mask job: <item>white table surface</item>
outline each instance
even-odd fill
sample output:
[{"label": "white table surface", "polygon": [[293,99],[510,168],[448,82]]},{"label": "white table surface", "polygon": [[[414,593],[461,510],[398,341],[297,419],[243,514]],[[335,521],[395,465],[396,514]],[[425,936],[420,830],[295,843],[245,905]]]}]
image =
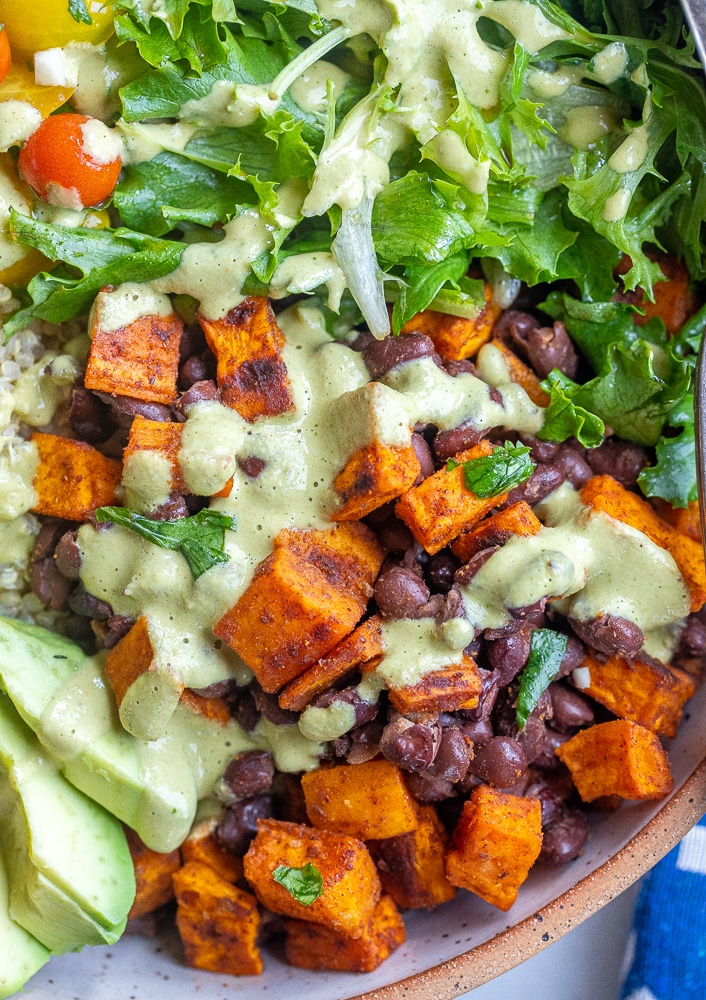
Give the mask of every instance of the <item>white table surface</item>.
[{"label": "white table surface", "polygon": [[518,967],[464,995],[471,1000],[608,1000],[618,1000],[630,934],[633,912],[639,888],[639,882],[578,927]]}]

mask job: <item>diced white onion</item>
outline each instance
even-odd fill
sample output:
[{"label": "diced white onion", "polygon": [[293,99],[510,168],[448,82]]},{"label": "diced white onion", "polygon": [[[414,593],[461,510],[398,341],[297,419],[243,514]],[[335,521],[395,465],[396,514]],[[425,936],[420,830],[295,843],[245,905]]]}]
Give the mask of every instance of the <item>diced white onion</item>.
[{"label": "diced white onion", "polygon": [[583,690],[589,688],[591,684],[591,678],[590,669],[587,667],[580,667],[574,669],[572,673],[572,680],[576,687]]}]

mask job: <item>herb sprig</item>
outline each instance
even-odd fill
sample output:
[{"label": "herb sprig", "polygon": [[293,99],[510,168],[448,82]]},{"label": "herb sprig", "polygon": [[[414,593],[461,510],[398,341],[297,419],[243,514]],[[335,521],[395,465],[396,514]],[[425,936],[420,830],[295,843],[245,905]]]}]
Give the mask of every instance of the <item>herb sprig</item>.
[{"label": "herb sprig", "polygon": [[514,444],[507,440],[504,446],[497,446],[491,454],[459,463],[452,459],[448,459],[446,469],[451,471],[461,465],[463,469],[465,485],[469,490],[482,499],[490,498],[508,491],[526,481],[534,473],[535,466],[529,456],[530,450],[529,446]]},{"label": "herb sprig", "polygon": [[273,870],[273,879],[283,886],[295,900],[305,906],[311,906],[323,893],[323,877],[317,868],[309,862],[301,868],[280,865]]},{"label": "herb sprig", "polygon": [[558,674],[568,643],[568,636],[549,629],[537,629],[532,634],[528,661],[520,676],[520,685],[517,701],[516,718],[519,729],[524,729],[527,720],[536,707],[542,694]]},{"label": "herb sprig", "polygon": [[100,522],[110,522],[123,526],[161,548],[180,552],[184,556],[195,580],[213,566],[228,561],[230,557],[224,552],[225,530],[235,530],[236,522],[234,517],[217,511],[205,509],[190,517],[161,521],[153,520],[123,508],[106,506],[96,509],[96,519]]}]

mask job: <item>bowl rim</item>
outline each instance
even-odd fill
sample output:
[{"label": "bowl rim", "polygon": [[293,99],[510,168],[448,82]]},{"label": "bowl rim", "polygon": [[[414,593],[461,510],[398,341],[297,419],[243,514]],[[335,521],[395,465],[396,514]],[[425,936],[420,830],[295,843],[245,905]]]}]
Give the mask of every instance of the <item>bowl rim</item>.
[{"label": "bowl rim", "polygon": [[451,959],[392,984],[358,994],[350,1000],[398,1000],[403,996],[412,996],[417,1000],[451,1000],[497,977],[544,949],[580,924],[638,880],[675,846],[706,812],[706,759],[704,759],[657,814],[614,855],[564,893],[528,917],[487,941]]}]

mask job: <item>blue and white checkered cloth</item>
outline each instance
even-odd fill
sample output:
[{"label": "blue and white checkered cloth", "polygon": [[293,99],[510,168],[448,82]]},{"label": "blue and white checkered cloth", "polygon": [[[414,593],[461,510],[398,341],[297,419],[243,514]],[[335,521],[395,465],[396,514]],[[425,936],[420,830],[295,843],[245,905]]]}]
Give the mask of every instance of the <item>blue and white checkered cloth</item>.
[{"label": "blue and white checkered cloth", "polygon": [[622,987],[621,1000],[706,1000],[706,815],[662,861],[646,876],[638,898],[631,944],[634,950],[628,973]]}]

